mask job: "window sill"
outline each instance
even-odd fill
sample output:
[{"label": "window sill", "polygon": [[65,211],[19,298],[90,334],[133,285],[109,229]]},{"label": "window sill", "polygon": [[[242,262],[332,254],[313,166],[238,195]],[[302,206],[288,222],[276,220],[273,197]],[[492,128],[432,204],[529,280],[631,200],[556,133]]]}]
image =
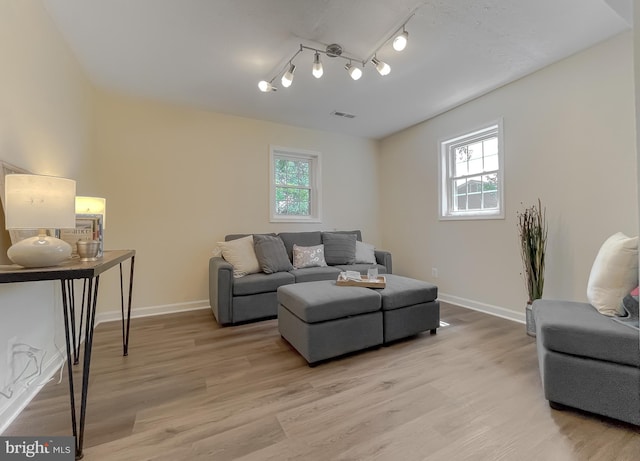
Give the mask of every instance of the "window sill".
[{"label": "window sill", "polygon": [[499,212],[495,213],[487,213],[465,214],[439,215],[439,221],[449,221],[458,220],[456,221],[465,220],[496,220],[505,219],[505,216],[503,212]]},{"label": "window sill", "polygon": [[297,218],[295,217],[271,217],[269,222],[274,223],[320,223],[322,222],[320,218],[312,217]]}]

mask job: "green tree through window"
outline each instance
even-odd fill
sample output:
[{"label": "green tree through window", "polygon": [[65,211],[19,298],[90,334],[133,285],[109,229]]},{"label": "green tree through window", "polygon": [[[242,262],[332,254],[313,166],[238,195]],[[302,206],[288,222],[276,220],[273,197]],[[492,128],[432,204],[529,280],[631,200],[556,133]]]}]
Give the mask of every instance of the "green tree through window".
[{"label": "green tree through window", "polygon": [[316,187],[317,181],[319,154],[306,152],[297,152],[281,149],[272,149],[272,169],[273,173],[272,182],[272,220],[317,220],[319,213],[319,204]]}]

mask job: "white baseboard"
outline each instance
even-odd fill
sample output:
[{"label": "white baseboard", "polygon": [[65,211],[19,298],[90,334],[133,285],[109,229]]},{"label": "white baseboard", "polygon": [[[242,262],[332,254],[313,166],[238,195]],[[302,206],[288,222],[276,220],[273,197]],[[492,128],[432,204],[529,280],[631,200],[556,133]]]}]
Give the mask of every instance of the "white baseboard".
[{"label": "white baseboard", "polygon": [[441,301],[456,305],[462,307],[478,311],[502,318],[524,324],[527,322],[523,306],[523,312],[518,312],[501,307],[487,304],[464,298],[445,293],[439,293],[437,298]]},{"label": "white baseboard", "polygon": [[43,368],[38,380],[27,387],[21,389],[18,394],[13,396],[14,398],[12,403],[2,411],[0,421],[0,434],[2,434],[22,411],[48,382],[54,379],[60,368],[66,361],[66,356],[59,350],[54,357],[48,360],[46,364]]},{"label": "white baseboard", "polygon": [[[137,308],[133,308],[131,312],[131,318],[135,318],[153,316],[195,310],[210,308],[209,300],[200,300],[190,302],[153,306]],[[96,326],[102,322],[119,321],[121,320],[122,316],[120,308],[113,310],[109,310],[97,313],[95,324]]]}]

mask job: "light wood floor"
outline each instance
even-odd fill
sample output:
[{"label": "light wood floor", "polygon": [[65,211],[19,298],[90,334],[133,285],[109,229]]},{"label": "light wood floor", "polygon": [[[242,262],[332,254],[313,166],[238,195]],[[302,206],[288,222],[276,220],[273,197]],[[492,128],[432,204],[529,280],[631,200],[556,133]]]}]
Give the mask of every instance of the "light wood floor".
[{"label": "light wood floor", "polygon": [[[108,460],[261,460],[457,460],[640,460],[640,428],[576,412],[551,410],[542,395],[534,339],[525,335],[525,326],[465,309],[443,305],[441,318],[451,325],[439,329],[437,335],[424,334],[392,346],[364,352],[312,368],[279,337],[276,320],[220,329],[208,310],[133,320],[129,357],[121,357],[120,323],[102,324],[96,329],[85,439],[85,460]],[[47,384],[4,435],[69,435],[67,382]]]}]

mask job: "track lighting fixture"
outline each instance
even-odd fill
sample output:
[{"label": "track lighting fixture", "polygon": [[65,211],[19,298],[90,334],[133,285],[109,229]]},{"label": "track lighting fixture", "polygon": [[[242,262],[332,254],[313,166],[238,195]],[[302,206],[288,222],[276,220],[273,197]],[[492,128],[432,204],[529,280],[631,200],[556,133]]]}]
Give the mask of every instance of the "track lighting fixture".
[{"label": "track lighting fixture", "polygon": [[382,61],[380,61],[374,56],[372,59],[372,63],[375,65],[376,69],[381,76],[385,76],[389,74],[391,70],[391,67],[386,63]]},{"label": "track lighting fixture", "polygon": [[374,51],[374,53],[365,59],[360,59],[353,56],[344,56],[342,46],[335,44],[328,44],[325,49],[320,49],[300,44],[299,48],[288,61],[282,69],[269,81],[263,80],[259,82],[258,87],[262,92],[271,92],[277,89],[272,84],[278,75],[282,75],[281,80],[282,86],[286,88],[290,87],[293,80],[296,67],[293,62],[296,57],[305,50],[309,50],[314,52],[314,56],[312,68],[312,75],[318,79],[322,77],[324,72],[323,64],[320,59],[320,53],[324,54],[329,58],[342,58],[349,62],[344,66],[352,80],[357,80],[361,78],[363,74],[362,68],[370,61],[381,76],[387,76],[391,71],[390,65],[385,62],[378,59],[376,54],[380,51],[381,48],[391,42],[394,49],[401,52],[406,47],[408,39],[408,33],[406,30],[406,26],[409,21],[415,14],[415,9],[399,28],[394,30],[392,34],[388,35],[382,46]]},{"label": "track lighting fixture", "polygon": [[283,87],[287,88],[291,86],[293,79],[296,66],[293,64],[291,62],[288,70],[283,76],[281,80]]},{"label": "track lighting fixture", "polygon": [[408,41],[408,34],[403,25],[403,32],[396,36],[393,41],[393,48],[397,51],[401,51],[405,49]]},{"label": "track lighting fixture", "polygon": [[362,74],[361,68],[354,66],[351,62],[347,64],[346,63],[345,68],[353,80],[357,80],[361,78]]},{"label": "track lighting fixture", "polygon": [[320,58],[319,53],[317,50],[315,53],[314,60],[312,68],[312,73],[315,78],[321,78],[323,74],[323,67],[321,61],[320,63]]}]

